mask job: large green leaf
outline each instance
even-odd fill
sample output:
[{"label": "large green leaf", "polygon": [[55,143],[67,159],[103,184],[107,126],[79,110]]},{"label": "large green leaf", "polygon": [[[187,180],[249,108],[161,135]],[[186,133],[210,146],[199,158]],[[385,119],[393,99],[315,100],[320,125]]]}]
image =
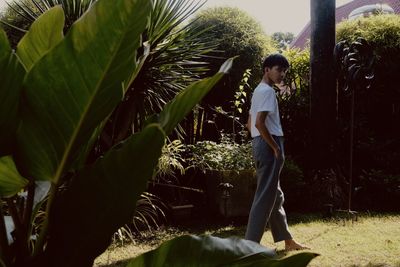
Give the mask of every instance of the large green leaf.
[{"label": "large green leaf", "polygon": [[79,172],[68,189],[55,204],[50,213],[50,225],[49,232],[50,238],[46,251],[52,266],[62,267],[73,266],[92,266],[93,260],[106,249],[110,242],[113,234],[133,217],[138,197],[145,190],[148,180],[151,176],[160,156],[165,137],[164,132],[158,124],[151,124],[141,132],[132,136],[124,143],[109,152],[92,166],[86,168]]},{"label": "large green leaf", "polygon": [[50,50],[62,40],[64,35],[63,36],[64,21],[65,19],[63,10],[61,6],[57,6],[52,8],[39,17],[31,26],[29,32],[22,38],[17,47],[17,54],[25,68],[28,70],[46,53]]},{"label": "large green leaf", "polygon": [[80,147],[87,142],[98,125],[115,107],[122,98],[124,88],[123,81],[128,80],[137,67],[136,56],[136,50],[141,45],[140,37],[148,22],[148,17],[151,7],[151,0],[98,0],[88,12],[71,27],[67,35],[58,45],[39,60],[30,71],[25,80],[26,94],[26,102],[22,110],[22,125],[18,132],[19,155],[17,165],[22,171],[37,180],[51,180],[56,184],[69,168],[74,157],[78,155]]},{"label": "large green leaf", "polygon": [[196,82],[191,85],[186,89],[181,92],[170,102],[165,106],[163,110],[160,114],[159,120],[163,128],[167,135],[171,133],[176,126],[211,89],[220,79],[223,75],[229,71],[232,66],[233,58],[226,61],[221,67],[219,72],[212,77],[204,79],[200,81]]},{"label": "large green leaf", "polygon": [[267,248],[257,243],[251,241],[238,238],[221,238],[210,236],[182,236],[166,242],[156,249],[143,254],[131,260],[127,263],[126,267],[141,267],[146,266],[159,267],[170,266],[177,267],[224,266],[229,267],[251,267],[255,266],[264,267],[302,267],[307,265],[318,254],[312,253],[301,253],[282,259],[274,259],[275,255],[275,251]]},{"label": "large green leaf", "polygon": [[[105,157],[98,160],[93,167],[85,169],[72,178],[72,183],[60,200],[54,204],[50,214],[50,225],[49,234],[51,238],[47,246],[47,254],[51,261],[58,266],[78,266],[90,266],[95,257],[105,250],[113,233],[132,218],[135,210],[135,204],[141,193],[145,190],[148,180],[151,176],[160,156],[165,135],[159,124],[149,124],[143,131],[130,137],[125,143],[107,153]],[[211,88],[223,75],[223,71],[209,79],[205,79],[196,86],[189,86],[186,90],[190,91],[188,95],[178,96],[172,101],[168,110],[168,117],[163,116],[162,123],[172,129],[199,100],[203,94],[193,93],[193,90],[201,90],[207,93]],[[62,263],[58,259],[63,259]],[[221,69],[226,70],[225,66]]]},{"label": "large green leaf", "polygon": [[251,255],[253,260],[260,259],[272,259],[275,255],[274,251],[266,248],[255,242],[237,238],[221,238],[210,236],[182,236],[166,242],[156,249],[143,254],[135,258],[128,263],[126,267],[135,267],[150,266],[154,267],[163,266],[185,267],[204,266],[221,266],[241,258]]},{"label": "large green leaf", "polygon": [[13,196],[17,193],[21,191],[29,182],[19,174],[16,168],[13,160],[11,156],[8,156],[0,158],[0,198]]},{"label": "large green leaf", "polygon": [[0,156],[5,155],[10,153],[14,142],[15,134],[19,121],[17,116],[21,89],[25,73],[25,71],[15,55],[13,54],[5,32],[0,27]]}]

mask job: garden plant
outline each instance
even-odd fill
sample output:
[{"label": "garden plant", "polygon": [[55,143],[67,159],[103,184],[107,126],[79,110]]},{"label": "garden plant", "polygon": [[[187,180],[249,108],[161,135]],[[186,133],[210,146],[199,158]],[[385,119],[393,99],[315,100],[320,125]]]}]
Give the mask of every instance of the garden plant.
[{"label": "garden plant", "polygon": [[[130,135],[141,130],[146,119],[154,113],[160,111],[164,105],[183,89],[200,78],[207,69],[204,55],[215,47],[215,41],[205,39],[198,36],[204,32],[190,23],[186,24],[183,22],[201,6],[202,1],[186,1],[154,0],[151,6],[149,25],[142,34],[142,41],[145,45],[138,52],[143,58],[137,76],[124,94],[124,98],[112,112],[93,145],[87,160],[89,163],[94,161]],[[64,33],[68,32],[73,22],[77,20],[96,1],[78,0],[24,0],[24,1],[11,1],[0,20],[3,25],[13,47],[14,48],[32,23],[47,10],[56,5],[60,5],[63,9],[67,21],[64,26]],[[142,194],[132,222],[118,232],[116,236],[117,240],[132,239],[131,231],[137,231],[137,226],[150,227],[157,227],[159,223],[165,221],[165,206],[163,200],[155,201],[156,197]],[[180,166],[171,164],[167,166],[166,162],[174,159],[170,157],[166,158],[163,152],[155,174],[156,180],[160,180],[158,176],[165,176],[165,172],[171,173],[173,168]],[[176,137],[182,139],[185,132],[189,137],[191,132],[179,125],[174,129]],[[175,143],[168,137],[166,147],[173,148]],[[185,121],[190,124],[190,120],[188,117]]]},{"label": "garden plant", "polygon": [[[113,234],[133,216],[136,207],[135,202],[146,187],[148,179],[152,176],[166,138],[183,118],[221,78],[229,70],[232,60],[228,60],[214,76],[191,84],[164,107],[160,113],[147,119],[142,130],[122,140],[94,162],[87,161],[91,149],[109,117],[123,98],[129,87],[135,80],[145,58],[141,52],[147,46],[142,41],[142,34],[148,29],[152,3],[148,0],[100,0],[95,2],[83,16],[75,22],[64,37],[64,11],[59,5],[51,8],[38,18],[19,42],[14,52],[11,48],[4,31],[0,29],[0,67],[1,71],[0,96],[0,136],[0,195],[2,199],[0,219],[0,265],[5,266],[92,266],[94,259],[105,250],[110,243]],[[127,266],[195,266],[203,264],[226,266],[305,266],[316,255],[312,253],[302,253],[280,260],[273,259],[273,252],[249,241],[231,238],[223,239],[207,236],[184,236],[167,242],[158,249],[127,262]],[[51,184],[47,199],[34,199],[41,181]],[[42,223],[37,228],[32,226],[41,205],[45,205],[45,213]],[[8,219],[10,215],[14,229],[10,231]],[[182,256],[182,248],[192,248]]]}]

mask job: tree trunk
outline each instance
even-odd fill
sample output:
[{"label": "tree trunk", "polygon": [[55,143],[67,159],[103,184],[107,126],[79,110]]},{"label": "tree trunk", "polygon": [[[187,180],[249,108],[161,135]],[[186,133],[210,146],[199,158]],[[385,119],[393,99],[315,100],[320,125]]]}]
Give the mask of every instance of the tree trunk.
[{"label": "tree trunk", "polygon": [[334,143],[336,130],[337,96],[336,83],[334,73],[334,65],[333,52],[335,44],[335,0],[311,0],[311,40],[310,44],[311,52],[310,56],[311,60],[311,65],[310,88],[311,92],[310,107],[310,128],[311,132],[310,149],[310,165],[311,169],[318,170],[332,168],[335,164]]}]

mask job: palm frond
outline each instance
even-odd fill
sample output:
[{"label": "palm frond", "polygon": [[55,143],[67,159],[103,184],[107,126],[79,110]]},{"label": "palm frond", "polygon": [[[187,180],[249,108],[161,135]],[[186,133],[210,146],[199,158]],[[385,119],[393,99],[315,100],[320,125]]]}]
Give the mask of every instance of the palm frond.
[{"label": "palm frond", "polygon": [[[167,102],[187,85],[199,79],[207,72],[206,54],[218,47],[216,41],[206,40],[200,36],[199,30],[191,22],[183,26],[183,22],[205,3],[201,0],[154,0],[149,26],[143,37],[150,45],[150,52],[140,72],[131,87],[127,92],[123,102],[114,113],[105,129],[104,140],[111,140],[110,144],[98,144],[98,151],[107,150],[109,146],[118,143],[134,132],[140,130],[147,116],[159,111]],[[183,128],[178,126],[177,134],[178,138],[183,138],[185,132]]]},{"label": "palm frond", "polygon": [[[17,15],[14,19],[11,17],[11,21],[7,21],[7,18],[10,19],[10,16],[7,15],[0,20],[4,25],[8,26],[12,30],[26,31],[33,22],[42,14],[51,8],[57,5],[61,5],[64,11],[66,20],[65,27],[66,32],[72,24],[76,20],[83,15],[96,0],[27,0],[21,1],[15,0],[11,2],[6,2],[9,10],[13,12]],[[18,23],[19,20],[23,20],[24,22],[21,27]]]}]

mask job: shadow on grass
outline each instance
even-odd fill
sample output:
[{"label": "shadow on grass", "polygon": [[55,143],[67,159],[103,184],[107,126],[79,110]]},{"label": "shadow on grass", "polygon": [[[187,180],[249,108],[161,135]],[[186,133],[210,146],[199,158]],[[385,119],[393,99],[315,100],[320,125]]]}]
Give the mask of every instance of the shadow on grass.
[{"label": "shadow on grass", "polygon": [[[235,236],[243,238],[245,234],[247,222],[247,217],[233,218],[225,218],[214,216],[205,216],[200,218],[183,221],[174,225],[178,231],[180,231],[196,235],[208,234],[219,237],[224,238]],[[323,222],[340,224],[340,225],[349,223],[352,224],[356,221],[364,218],[394,216],[398,216],[400,213],[373,213],[361,212],[357,213],[357,219],[355,220],[345,212],[335,212],[332,217],[328,218],[323,216],[321,213],[307,214],[292,213],[288,215],[288,221],[289,227],[299,224],[304,224],[316,222]],[[324,235],[325,231],[318,235]],[[329,232],[329,229],[325,230]]]},{"label": "shadow on grass", "polygon": [[[388,267],[388,265],[386,264],[369,264],[365,265],[350,265],[347,267]],[[400,265],[400,263],[395,266],[398,267],[400,266]]]},{"label": "shadow on grass", "polygon": [[[223,218],[215,216],[196,216],[196,218],[192,218],[189,220],[181,220],[160,230],[145,232],[134,237],[135,241],[139,243],[143,243],[157,247],[162,242],[184,234],[202,235],[207,234],[223,238],[234,236],[242,237],[244,236],[247,222],[247,218]],[[289,225],[317,222],[330,222],[334,221],[339,222],[344,219],[338,217],[330,218],[323,218],[321,214],[306,214],[308,215],[292,213],[288,215],[289,219]],[[361,219],[367,217],[369,218],[376,217],[399,216],[399,213],[359,213],[358,216]],[[368,265],[350,265],[346,267],[385,267],[389,265],[375,263],[371,263]],[[115,262],[111,265],[101,265],[101,267],[121,267],[127,265],[127,260]],[[278,250],[277,253],[278,258],[282,258],[292,254],[282,250]],[[400,262],[393,266],[396,267],[400,267]]]},{"label": "shadow on grass", "polygon": [[[211,234],[220,237],[239,236],[244,236],[246,228],[247,222],[247,217],[224,218],[220,216],[209,215],[200,217],[193,218],[182,221],[176,222],[173,224],[171,226],[183,231],[198,235],[203,234]],[[331,218],[327,218],[318,213],[308,214],[293,213],[288,215],[288,222],[289,226],[300,224],[324,221],[328,222],[344,220],[339,216],[332,216]],[[365,216],[360,213],[359,217]]]},{"label": "shadow on grass", "polygon": [[[128,260],[124,260],[126,261],[119,261],[114,263],[110,265],[102,265],[98,267],[122,267],[127,265]],[[388,265],[386,264],[375,264],[359,265],[355,265],[353,264],[346,267],[388,267]],[[283,250],[277,250],[277,257],[275,258],[279,259],[283,258],[289,255],[288,253]],[[394,266],[396,267],[400,267],[400,261],[399,263]]]}]

